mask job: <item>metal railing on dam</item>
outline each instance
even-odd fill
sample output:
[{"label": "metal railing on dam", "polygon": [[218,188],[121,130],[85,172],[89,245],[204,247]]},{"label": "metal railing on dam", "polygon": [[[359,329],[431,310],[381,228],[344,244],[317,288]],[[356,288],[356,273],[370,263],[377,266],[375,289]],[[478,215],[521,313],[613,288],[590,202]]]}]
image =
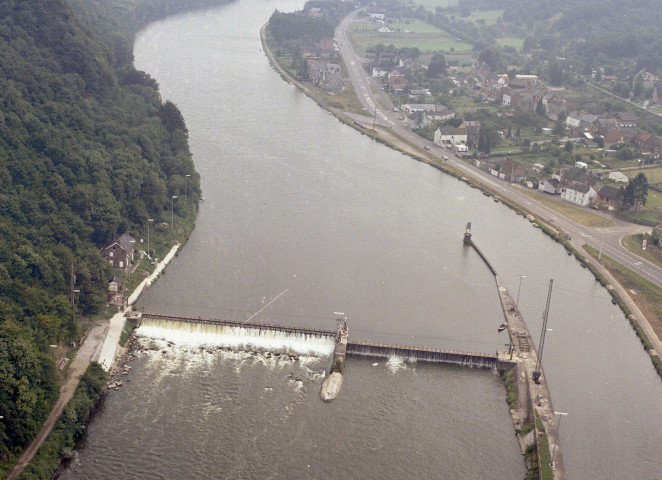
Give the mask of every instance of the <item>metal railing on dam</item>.
[{"label": "metal railing on dam", "polygon": [[485,368],[494,368],[498,366],[499,358],[495,355],[481,354],[438,350],[418,347],[408,347],[360,342],[347,342],[346,354],[349,356],[355,356],[378,357],[382,358],[397,357],[405,359],[412,359],[432,363],[442,363]]},{"label": "metal railing on dam", "polygon": [[334,337],[338,334],[336,331],[320,329],[300,327],[295,327],[271,324],[262,324],[236,321],[204,318],[157,314],[153,313],[142,313],[140,322],[144,319],[166,320],[190,323],[219,325],[252,329],[276,331],[293,334],[313,335]]}]

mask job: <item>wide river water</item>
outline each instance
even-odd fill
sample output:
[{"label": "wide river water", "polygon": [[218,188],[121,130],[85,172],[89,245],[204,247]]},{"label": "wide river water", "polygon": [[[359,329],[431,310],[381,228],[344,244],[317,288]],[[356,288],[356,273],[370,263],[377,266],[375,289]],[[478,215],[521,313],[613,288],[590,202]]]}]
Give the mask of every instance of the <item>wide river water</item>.
[{"label": "wide river water", "polygon": [[[662,471],[662,384],[629,324],[594,278],[560,247],[512,211],[453,178],[375,142],[340,123],[276,74],[262,51],[258,32],[275,8],[290,12],[303,4],[290,1],[241,0],[228,6],[172,17],[149,26],[138,37],[135,47],[136,65],[159,81],[163,97],[177,103],[185,117],[204,196],[194,233],[167,271],[140,302],[146,311],[238,320],[244,320],[279,297],[251,321],[334,329],[334,310],[347,313],[351,339],[490,353],[503,348],[508,336],[496,332],[503,319],[493,277],[474,251],[461,247],[465,224],[471,220],[474,238],[515,297],[522,274],[520,309],[537,341],[550,278],[554,283],[543,362],[556,411],[568,412],[559,429],[568,479],[659,479]],[[213,340],[183,338],[178,332],[169,332],[169,344],[148,331],[128,380],[119,392],[111,391],[64,478],[388,478],[522,479],[524,468],[500,380],[490,371],[441,366],[349,360],[341,397],[329,405],[320,401],[317,390],[330,359],[322,355],[269,355],[199,347]]]}]

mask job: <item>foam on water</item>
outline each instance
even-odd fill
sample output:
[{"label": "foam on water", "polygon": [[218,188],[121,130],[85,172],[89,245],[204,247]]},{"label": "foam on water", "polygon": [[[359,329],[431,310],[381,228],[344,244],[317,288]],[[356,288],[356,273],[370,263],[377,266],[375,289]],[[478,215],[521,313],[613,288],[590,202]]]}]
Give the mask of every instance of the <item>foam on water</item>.
[{"label": "foam on water", "polygon": [[135,331],[138,336],[162,340],[179,345],[186,345],[192,347],[222,348],[264,351],[302,355],[329,356],[333,353],[335,342],[333,337],[298,333],[293,334],[275,330],[251,328],[223,325],[203,324],[163,319],[153,319],[149,318],[143,320],[142,325]]}]

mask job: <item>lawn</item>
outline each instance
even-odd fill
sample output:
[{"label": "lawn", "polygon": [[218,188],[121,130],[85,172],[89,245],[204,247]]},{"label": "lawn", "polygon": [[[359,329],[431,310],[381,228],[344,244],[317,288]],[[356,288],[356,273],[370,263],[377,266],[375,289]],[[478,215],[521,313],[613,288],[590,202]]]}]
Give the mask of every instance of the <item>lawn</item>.
[{"label": "lawn", "polygon": [[662,193],[649,189],[648,191],[647,202],[645,208],[636,212],[628,212],[626,216],[628,220],[646,224],[647,225],[654,225],[662,223]]},{"label": "lawn", "polygon": [[624,173],[631,179],[635,177],[639,173],[644,173],[648,180],[649,185],[662,184],[662,168],[654,168],[650,169],[630,170]]},{"label": "lawn", "polygon": [[[653,244],[651,236],[647,234],[635,234],[624,237],[621,242],[623,246],[631,252],[641,257],[649,262],[662,268],[662,248]],[[647,246],[646,250],[642,250],[642,243],[645,238],[647,241]]]},{"label": "lawn", "polygon": [[497,43],[502,47],[509,46],[519,50],[523,47],[523,39],[515,36],[505,36],[497,39]]},{"label": "lawn", "polygon": [[613,226],[613,222],[607,219],[605,224],[605,218],[583,208],[575,206],[558,198],[551,198],[546,194],[539,193],[527,190],[522,191],[537,201],[549,207],[570,219],[585,226],[594,227]]},{"label": "lawn", "polygon": [[417,48],[423,53],[441,52],[446,53],[466,53],[471,52],[472,46],[457,39],[447,33],[432,26],[418,23],[408,24],[401,23],[388,26],[393,29],[400,27],[402,31],[387,33],[377,33],[378,25],[361,22],[352,25],[349,30],[350,37],[355,49],[359,52],[364,52],[369,48],[378,44],[392,45],[396,48]]}]

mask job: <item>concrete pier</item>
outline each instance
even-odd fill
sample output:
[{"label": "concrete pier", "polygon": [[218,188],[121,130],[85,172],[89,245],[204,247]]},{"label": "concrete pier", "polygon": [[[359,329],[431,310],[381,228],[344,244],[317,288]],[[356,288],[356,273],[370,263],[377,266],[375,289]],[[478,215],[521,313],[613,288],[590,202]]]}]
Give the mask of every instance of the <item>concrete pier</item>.
[{"label": "concrete pier", "polygon": [[345,323],[344,325],[339,327],[337,334],[333,360],[329,376],[323,381],[320,391],[321,398],[325,401],[330,401],[336,398],[342,387],[342,374],[344,370],[344,365],[348,342],[348,329]]},{"label": "concrete pier", "polygon": [[[463,241],[464,245],[473,247],[483,260],[494,276],[502,308],[510,339],[511,346],[508,360],[516,364],[518,398],[516,407],[511,412],[515,426],[518,429],[530,422],[535,422],[536,414],[540,417],[546,433],[548,437],[549,453],[554,455],[553,476],[554,480],[566,480],[565,472],[555,416],[551,398],[543,368],[539,366],[540,377],[537,382],[533,382],[533,374],[536,369],[538,357],[534,342],[516,303],[505,286],[501,284],[495,269],[473,241],[469,232],[470,224],[468,224]],[[540,454],[540,448],[538,448],[538,463],[542,477],[542,468]],[[536,426],[534,430],[536,443],[540,433]],[[555,447],[555,452],[550,451]]]}]

